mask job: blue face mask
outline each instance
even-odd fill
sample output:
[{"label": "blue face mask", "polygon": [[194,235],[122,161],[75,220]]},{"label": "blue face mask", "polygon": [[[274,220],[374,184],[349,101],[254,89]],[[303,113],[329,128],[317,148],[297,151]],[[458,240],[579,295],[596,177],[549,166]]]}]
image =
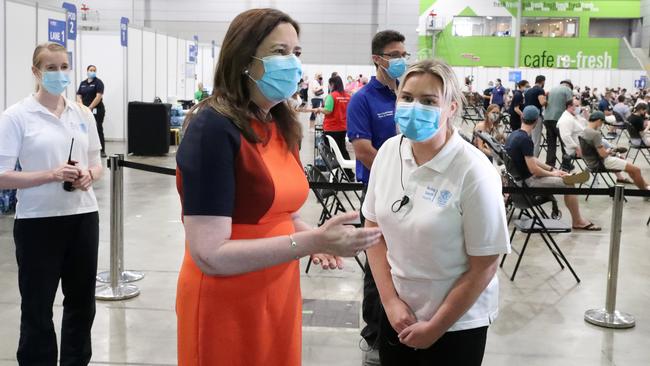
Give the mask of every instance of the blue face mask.
[{"label": "blue face mask", "polygon": [[88,72],[87,75],[89,79],[93,79],[96,78],[96,72]]},{"label": "blue face mask", "polygon": [[409,139],[417,142],[421,142],[432,138],[439,130],[439,126],[441,111],[439,107],[431,106],[426,106],[419,103],[407,103],[401,102],[396,105],[395,119],[402,134]]},{"label": "blue face mask", "polygon": [[54,95],[59,95],[63,93],[65,89],[70,83],[69,77],[67,72],[59,71],[47,71],[43,73],[42,84],[46,91]]},{"label": "blue face mask", "polygon": [[388,68],[384,68],[388,74],[391,79],[396,79],[402,76],[405,72],[407,68],[407,64],[405,58],[400,58],[396,59],[388,59],[389,64]]},{"label": "blue face mask", "polygon": [[264,74],[260,80],[251,79],[255,82],[258,88],[265,98],[274,103],[278,103],[288,99],[297,91],[299,81],[302,76],[302,65],[299,59],[294,54],[283,56],[267,56],[262,59],[255,57],[254,58],[263,62],[264,68]]}]

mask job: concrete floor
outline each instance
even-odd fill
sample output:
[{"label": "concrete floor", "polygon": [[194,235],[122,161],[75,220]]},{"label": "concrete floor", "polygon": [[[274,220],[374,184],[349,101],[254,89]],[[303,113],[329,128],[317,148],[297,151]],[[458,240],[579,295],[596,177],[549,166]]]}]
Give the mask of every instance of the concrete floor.
[{"label": "concrete floor", "polygon": [[[578,285],[568,271],[561,271],[541,241],[534,237],[514,283],[508,280],[516,257],[510,256],[503,270],[498,271],[501,283],[500,318],[490,327],[484,365],[609,365],[646,366],[650,364],[650,306],[650,227],[644,225],[650,214],[650,203],[638,198],[630,198],[624,209],[618,292],[618,308],[636,316],[637,326],[629,330],[609,330],[589,325],[583,319],[584,310],[604,306],[611,218],[611,200],[606,197],[591,197],[582,207],[585,215],[605,229],[596,233],[575,232],[556,236],[557,240],[583,281]],[[176,281],[183,253],[183,230],[180,220],[180,206],[172,177],[125,169],[125,267],[146,272],[145,279],[136,283],[142,294],[131,300],[119,302],[99,302],[93,333],[93,365],[176,365],[176,320],[174,310]],[[0,366],[14,365],[19,325],[19,298],[12,232],[13,218],[0,216]],[[303,364],[308,366],[327,365],[361,365],[359,328],[304,326]],[[343,271],[324,271],[315,266],[308,275],[302,274],[303,298],[339,300],[359,305],[362,295],[361,272],[354,261],[348,260]],[[109,188],[107,177],[95,187],[100,206],[101,226],[99,269],[107,270],[109,261]],[[303,219],[314,224],[320,211],[314,198],[310,198],[302,210]],[[166,157],[130,159],[174,168],[173,153]],[[313,155],[313,134],[306,133],[302,154],[304,162],[311,162]],[[60,327],[62,297],[59,293],[54,310],[56,328]],[[110,143],[107,150],[112,153],[121,152],[123,144]],[[650,167],[642,160],[638,162],[646,177],[650,178]],[[523,241],[523,234],[515,237],[513,245],[518,248]],[[343,305],[334,311],[349,311]]]}]

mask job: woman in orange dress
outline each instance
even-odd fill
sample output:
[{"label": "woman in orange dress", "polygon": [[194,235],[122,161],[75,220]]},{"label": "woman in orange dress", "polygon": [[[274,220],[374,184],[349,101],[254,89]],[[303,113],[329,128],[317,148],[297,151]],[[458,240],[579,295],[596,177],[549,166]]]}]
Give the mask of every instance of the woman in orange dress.
[{"label": "woman in orange dress", "polygon": [[179,277],[177,292],[178,341],[178,362],[180,366],[263,365],[301,365],[301,299],[299,277],[299,258],[320,253],[319,258],[340,266],[340,256],[352,256],[379,241],[379,229],[357,229],[342,225],[355,217],[355,213],[337,216],[318,229],[312,229],[295,214],[308,196],[308,186],[298,156],[297,146],[301,136],[300,125],[286,101],[296,90],[302,72],[299,59],[298,24],[285,14],[274,9],[255,9],[244,12],[234,19],[224,39],[214,80],[214,94],[198,104],[187,123],[185,136],[177,154],[177,184],[182,203],[186,240],[186,251]]}]

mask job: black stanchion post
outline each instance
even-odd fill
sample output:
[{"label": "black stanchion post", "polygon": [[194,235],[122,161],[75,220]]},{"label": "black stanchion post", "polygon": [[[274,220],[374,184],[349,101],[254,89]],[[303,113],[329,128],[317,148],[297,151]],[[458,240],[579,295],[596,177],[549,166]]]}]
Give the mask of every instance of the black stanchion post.
[{"label": "black stanchion post", "polygon": [[[117,232],[116,234],[119,245],[117,255],[119,264],[118,275],[119,273],[118,281],[122,283],[128,283],[138,281],[144,278],[144,273],[136,271],[124,270],[124,229],[124,224],[123,219],[124,215],[123,208],[123,194],[124,190],[123,183],[123,168],[120,162],[124,160],[124,154],[116,154],[118,166],[116,172],[118,179],[116,179],[116,188],[119,192],[119,210],[120,214],[117,220],[116,226]],[[109,270],[98,274],[97,277],[97,281],[103,283],[110,283],[112,274]]]},{"label": "black stanchion post", "polygon": [[635,326],[635,319],[631,314],[620,312],[616,310],[616,301],[620,245],[622,229],[622,217],[624,201],[624,186],[620,184],[615,185],[614,208],[612,212],[612,220],[610,240],[609,263],[607,281],[606,308],[602,309],[590,309],[585,312],[584,319],[590,323],[601,327],[622,329],[623,328],[630,328]]},{"label": "black stanchion post", "polygon": [[108,275],[108,284],[102,286],[97,288],[95,293],[98,300],[122,300],[132,298],[139,295],[140,291],[135,285],[125,283],[120,280],[119,272],[122,272],[122,259],[119,254],[123,251],[123,242],[121,242],[121,224],[123,224],[123,179],[122,168],[117,162],[122,158],[118,155],[114,155],[109,158],[110,170],[111,202],[110,209],[110,271],[106,272]]}]

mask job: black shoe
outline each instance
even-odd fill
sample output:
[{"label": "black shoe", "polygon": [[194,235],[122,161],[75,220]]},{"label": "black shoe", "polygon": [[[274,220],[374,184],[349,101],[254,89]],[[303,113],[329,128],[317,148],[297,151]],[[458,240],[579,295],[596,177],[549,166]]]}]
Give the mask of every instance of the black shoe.
[{"label": "black shoe", "polygon": [[106,153],[102,151],[101,154],[101,158],[106,158],[107,157]]}]

